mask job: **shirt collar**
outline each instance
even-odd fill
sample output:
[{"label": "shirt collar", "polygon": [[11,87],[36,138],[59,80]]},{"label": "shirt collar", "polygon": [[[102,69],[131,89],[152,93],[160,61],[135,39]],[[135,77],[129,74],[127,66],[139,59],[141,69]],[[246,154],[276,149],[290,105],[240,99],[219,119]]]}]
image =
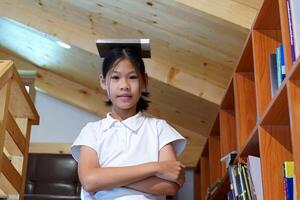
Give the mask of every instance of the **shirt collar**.
[{"label": "shirt collar", "polygon": [[139,112],[135,115],[128,118],[124,120],[120,121],[116,119],[115,119],[111,116],[111,112],[109,112],[108,114],[107,112],[106,118],[103,119],[102,122],[103,131],[105,132],[106,131],[113,126],[116,122],[120,122],[129,129],[134,132],[138,132],[137,131],[141,126],[143,122],[145,117],[143,116],[142,112]]}]

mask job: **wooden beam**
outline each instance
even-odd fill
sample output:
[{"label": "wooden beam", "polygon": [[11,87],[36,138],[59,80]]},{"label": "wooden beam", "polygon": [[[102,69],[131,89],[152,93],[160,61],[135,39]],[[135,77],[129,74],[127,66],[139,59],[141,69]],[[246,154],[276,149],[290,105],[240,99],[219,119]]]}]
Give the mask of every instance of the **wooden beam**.
[{"label": "wooden beam", "polygon": [[[215,16],[244,28],[250,29],[251,27],[258,10],[256,7],[249,6],[249,4],[245,4],[239,1],[233,0],[221,0],[223,1],[215,0],[208,0],[210,1],[204,0],[176,0],[177,2],[195,9],[199,11],[207,13],[213,16]],[[253,2],[256,3],[258,2]]]},{"label": "wooden beam", "polygon": [[[172,34],[172,37],[164,32],[158,32],[155,37],[152,44],[158,48],[156,57],[147,62],[147,70],[150,76],[165,83],[200,97],[214,103],[219,104],[224,92],[224,87],[227,83],[227,79],[218,69],[223,69],[227,77],[228,75],[228,69],[231,73],[232,68],[227,69],[224,64],[229,61],[226,65],[233,67],[233,59],[221,53],[214,54],[209,48],[203,48],[203,45],[195,46],[195,41],[184,41],[180,38],[170,41],[164,41],[157,39],[159,34],[164,34],[166,38],[176,38],[176,34]],[[74,45],[92,53],[97,54],[95,44],[95,40],[100,37],[112,37],[112,33],[118,32],[119,37],[145,37],[145,35],[140,33],[140,30],[134,30],[118,23],[114,25],[115,21],[101,18],[101,16],[83,16],[74,23],[74,18],[70,15],[64,18],[52,6],[51,1],[47,2],[51,5],[45,9],[41,8],[38,4],[32,3],[28,5],[22,1],[13,0],[11,1],[0,1],[1,8],[0,13],[2,15],[18,21],[22,23],[59,38],[68,43]],[[184,69],[189,67],[189,61],[196,61],[192,64],[194,69],[208,69],[198,73],[193,73],[193,71],[185,72]],[[173,59],[178,57],[185,62],[181,63],[182,69],[178,70],[172,66]],[[171,49],[179,40],[181,46],[189,46],[185,51]],[[73,14],[76,12],[82,15],[85,13],[73,6],[72,10]],[[224,65],[219,65],[213,61],[218,58],[223,61]],[[163,60],[168,60],[171,64],[164,63],[162,66]],[[90,26],[94,19],[96,24]],[[160,57],[163,55],[168,55],[167,58]],[[221,83],[216,83],[220,80],[225,80]],[[174,55],[167,52],[176,52]],[[201,55],[194,53],[201,52]],[[195,59],[190,60],[191,56]],[[205,56],[210,58],[206,60]]]},{"label": "wooden beam", "polygon": [[231,0],[237,2],[241,4],[243,4],[249,7],[253,7],[252,8],[257,10],[258,11],[262,5],[263,0]]},{"label": "wooden beam", "polygon": [[14,55],[7,51],[1,49],[0,54],[1,58],[9,59],[13,60],[18,69],[27,70],[35,70],[37,73],[35,84],[38,90],[48,95],[56,98],[66,102],[70,104],[81,108],[89,112],[101,117],[105,116],[106,113],[110,111],[109,107],[105,106],[104,102],[107,98],[100,92],[81,85],[75,82],[69,80],[65,78],[47,70],[42,69],[27,61]]}]

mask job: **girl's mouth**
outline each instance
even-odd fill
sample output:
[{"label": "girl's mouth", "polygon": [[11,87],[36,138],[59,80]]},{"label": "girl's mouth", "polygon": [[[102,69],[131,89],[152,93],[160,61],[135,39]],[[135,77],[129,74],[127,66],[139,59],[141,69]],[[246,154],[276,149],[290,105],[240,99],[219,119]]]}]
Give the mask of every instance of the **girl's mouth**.
[{"label": "girl's mouth", "polygon": [[117,97],[122,100],[126,101],[130,99],[132,96],[128,94],[124,94],[122,95],[118,95]]}]

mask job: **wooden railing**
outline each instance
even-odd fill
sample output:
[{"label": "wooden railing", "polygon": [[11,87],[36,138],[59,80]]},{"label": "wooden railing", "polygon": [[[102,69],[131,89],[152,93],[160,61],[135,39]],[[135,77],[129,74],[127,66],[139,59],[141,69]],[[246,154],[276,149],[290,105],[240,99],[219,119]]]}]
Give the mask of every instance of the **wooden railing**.
[{"label": "wooden railing", "polygon": [[31,125],[37,125],[39,122],[39,116],[29,95],[26,90],[22,81],[20,78],[12,61],[0,61],[0,190],[1,196],[5,196],[9,199],[23,199],[27,167],[27,163],[30,138]]}]

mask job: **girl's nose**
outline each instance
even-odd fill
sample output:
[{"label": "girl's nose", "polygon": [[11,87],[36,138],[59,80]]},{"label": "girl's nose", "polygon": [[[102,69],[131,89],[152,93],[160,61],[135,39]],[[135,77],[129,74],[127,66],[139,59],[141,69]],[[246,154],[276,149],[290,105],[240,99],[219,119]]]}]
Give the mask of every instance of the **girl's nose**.
[{"label": "girl's nose", "polygon": [[128,80],[127,79],[123,79],[123,81],[121,83],[121,88],[120,86],[121,90],[127,90],[125,91],[129,90],[130,86]]}]

